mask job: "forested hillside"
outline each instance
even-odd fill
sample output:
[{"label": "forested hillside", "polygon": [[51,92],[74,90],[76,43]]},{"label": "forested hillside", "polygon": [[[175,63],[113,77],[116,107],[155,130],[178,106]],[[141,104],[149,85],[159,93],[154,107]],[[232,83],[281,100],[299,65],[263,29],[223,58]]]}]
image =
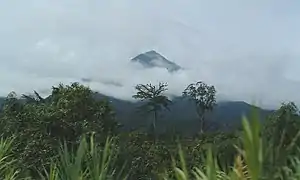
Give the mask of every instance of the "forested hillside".
[{"label": "forested hillside", "polygon": [[[242,102],[223,102],[218,105],[215,98],[216,88],[200,81],[189,85],[183,92],[183,96],[170,100],[164,94],[167,90],[167,83],[161,83],[157,85],[147,84],[138,84],[133,98],[140,101],[133,103],[105,97],[78,83],[67,85],[61,84],[53,88],[50,97],[42,98],[36,91],[31,95],[24,95],[20,98],[14,93],[10,93],[6,98],[0,118],[0,127],[2,139],[0,143],[0,174],[1,178],[18,179],[31,177],[33,179],[84,179],[138,179],[172,179],[185,180],[187,176],[196,177],[190,179],[214,179],[213,176],[221,173],[220,179],[247,179],[251,177],[256,180],[260,177],[268,179],[278,179],[297,176],[297,168],[300,161],[290,162],[290,157],[300,158],[298,151],[300,119],[298,107],[292,102],[284,104],[278,110],[261,115],[262,110]],[[219,124],[222,114],[229,119],[236,118],[237,114],[232,115],[233,111],[245,112],[251,112],[250,121],[243,120],[243,130],[238,127],[224,130]],[[178,129],[170,128],[158,131],[166,121],[171,124],[177,125]],[[228,121],[227,124],[241,122],[241,120]],[[180,116],[193,111],[194,115]],[[196,119],[182,119],[180,117],[192,117]],[[218,158],[217,165],[212,158]],[[219,118],[217,124],[213,117]],[[161,118],[168,113],[167,119]],[[245,150],[239,151],[236,146]],[[216,114],[209,114],[217,110]],[[137,118],[130,121],[130,117]],[[193,171],[193,167],[199,168]],[[213,168],[208,172],[207,168]],[[215,125],[215,129],[210,128]]]},{"label": "forested hillside", "polygon": [[[253,108],[256,108],[259,112],[263,120],[267,116],[273,112],[270,110],[266,110],[256,107],[245,102],[239,101],[221,101],[207,116],[211,125],[210,129],[213,130],[219,129],[220,130],[229,130],[241,126],[241,117],[244,115],[248,116]],[[197,114],[195,110],[195,107],[192,102],[182,97],[174,97],[172,105],[169,106],[170,110],[164,110],[160,117],[158,124],[162,132],[169,128],[175,128],[179,131],[184,132],[194,133],[198,131],[197,126]],[[107,99],[112,105],[116,112],[116,116],[118,120],[124,124],[124,129],[134,129],[140,127],[145,127],[152,120],[139,113],[135,110],[141,105],[141,102],[126,101],[107,96],[101,94],[97,94],[97,98],[102,99]],[[142,121],[139,119],[145,119]]]},{"label": "forested hillside", "polygon": [[[207,115],[207,119],[209,119],[210,126],[210,130],[214,131],[217,130],[227,131],[241,126],[241,117],[244,115],[248,116],[251,112],[252,108],[257,108],[263,120],[267,116],[273,112],[270,110],[266,110],[256,107],[245,102],[239,101],[224,101],[218,103],[214,110]],[[173,100],[174,103],[169,107],[170,111],[165,110],[160,116],[159,127],[158,127],[160,132],[163,132],[169,129],[175,129],[179,132],[191,134],[195,133],[199,130],[197,127],[197,123],[198,121],[196,112],[193,103],[182,97],[175,97]],[[151,118],[146,117],[142,114],[137,112],[137,107],[141,106],[141,102],[137,102],[129,101],[118,99],[98,93],[95,95],[95,99],[100,100],[106,100],[110,102],[116,114],[116,118],[118,122],[122,123],[123,130],[131,130],[147,126],[150,122]],[[0,98],[0,108],[4,102],[5,98]]]}]

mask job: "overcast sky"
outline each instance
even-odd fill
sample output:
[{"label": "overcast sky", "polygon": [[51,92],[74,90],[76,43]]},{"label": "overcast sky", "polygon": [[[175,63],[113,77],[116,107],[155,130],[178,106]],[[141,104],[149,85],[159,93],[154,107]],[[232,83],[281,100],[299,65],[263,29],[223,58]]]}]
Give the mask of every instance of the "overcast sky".
[{"label": "overcast sky", "polygon": [[[141,83],[168,81],[170,92],[179,94],[187,84],[200,80],[215,85],[218,91],[218,97],[233,100],[244,100],[248,102],[255,102],[264,106],[277,106],[280,102],[292,100],[300,104],[300,0],[294,0],[155,0],[41,0],[1,0],[0,5],[0,95],[4,95],[13,90],[20,94],[37,90],[44,93],[59,82],[67,83],[78,81],[82,78],[90,78],[94,81],[88,84],[94,89],[106,94],[126,99],[130,98],[134,90],[134,84]],[[171,76],[164,70],[157,69],[151,70],[137,70],[128,64],[131,58],[141,53],[153,49],[170,59],[188,70]],[[113,86],[101,83],[105,81],[111,81],[123,83],[123,87]]]}]

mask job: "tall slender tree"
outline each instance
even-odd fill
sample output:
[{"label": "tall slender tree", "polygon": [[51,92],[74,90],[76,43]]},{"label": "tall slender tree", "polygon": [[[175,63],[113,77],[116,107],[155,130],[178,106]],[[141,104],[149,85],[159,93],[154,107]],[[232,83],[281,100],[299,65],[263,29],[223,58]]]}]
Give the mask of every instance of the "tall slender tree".
[{"label": "tall slender tree", "polygon": [[202,134],[204,130],[205,116],[206,113],[213,110],[214,106],[216,106],[216,91],[214,86],[210,86],[205,83],[201,81],[199,81],[199,82],[188,85],[186,89],[183,92],[183,96],[188,98],[193,101],[196,107],[196,111],[200,121],[200,130]]},{"label": "tall slender tree", "polygon": [[132,97],[146,102],[141,106],[140,105],[140,110],[147,113],[153,113],[154,117],[152,122],[153,132],[155,135],[156,133],[156,124],[158,116],[159,111],[161,111],[164,109],[170,110],[169,106],[172,102],[173,101],[169,100],[167,96],[163,95],[164,92],[167,91],[167,87],[168,87],[167,83],[164,83],[160,82],[157,86],[150,84],[152,83],[146,84],[138,84],[135,88],[138,92]]}]

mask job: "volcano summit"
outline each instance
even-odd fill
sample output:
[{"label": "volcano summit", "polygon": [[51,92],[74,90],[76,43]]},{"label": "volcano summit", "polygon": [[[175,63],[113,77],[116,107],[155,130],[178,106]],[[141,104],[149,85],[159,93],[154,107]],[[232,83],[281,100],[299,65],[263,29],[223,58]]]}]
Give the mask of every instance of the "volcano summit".
[{"label": "volcano summit", "polygon": [[168,70],[170,72],[174,72],[179,70],[183,68],[181,67],[175,63],[170,61],[160,54],[153,50],[140,54],[132,59],[131,58],[131,62],[137,63],[141,64],[144,68],[156,68],[154,67],[160,68],[164,68]]}]

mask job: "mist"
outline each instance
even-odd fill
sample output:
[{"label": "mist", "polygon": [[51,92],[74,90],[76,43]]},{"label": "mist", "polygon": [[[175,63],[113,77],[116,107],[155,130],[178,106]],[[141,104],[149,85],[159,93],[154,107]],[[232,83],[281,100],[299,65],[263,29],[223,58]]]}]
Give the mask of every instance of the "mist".
[{"label": "mist", "polygon": [[[20,93],[29,93],[36,90],[44,94],[50,93],[51,86],[61,83],[79,82],[83,78],[87,78],[92,81],[83,83],[104,94],[129,100],[134,92],[134,86],[139,83],[157,83],[161,81],[168,82],[170,94],[180,94],[188,84],[201,80],[216,87],[219,100],[242,100],[248,102],[255,102],[264,107],[275,107],[284,101],[293,101],[300,104],[300,95],[298,91],[300,87],[300,50],[300,2],[296,0],[258,0],[246,1],[230,0],[226,1],[208,0],[163,1],[117,0],[104,1],[94,0],[34,0],[20,1],[0,1],[0,63],[0,96],[6,96],[11,90]],[[150,50],[155,50],[170,60],[186,69],[172,75],[163,69],[141,69],[129,63],[131,58]],[[119,86],[108,84],[108,81],[116,82]]]}]

